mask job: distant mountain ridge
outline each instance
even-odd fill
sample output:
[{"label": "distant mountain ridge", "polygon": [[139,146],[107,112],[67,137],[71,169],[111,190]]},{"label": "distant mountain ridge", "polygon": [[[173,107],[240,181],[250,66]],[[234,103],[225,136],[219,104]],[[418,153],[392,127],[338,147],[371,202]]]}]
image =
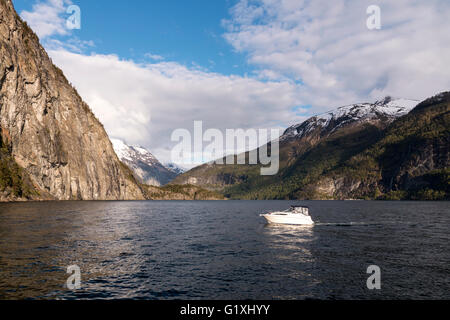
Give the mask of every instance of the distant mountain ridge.
[{"label": "distant mountain ridge", "polygon": [[387,96],[385,99],[371,103],[356,104],[340,107],[331,111],[315,116],[299,124],[294,125],[287,129],[281,137],[281,141],[294,138],[298,139],[303,137],[314,131],[315,129],[320,128],[325,133],[331,133],[346,125],[356,122],[360,122],[382,121],[386,123],[391,122],[400,117],[409,113],[419,102],[415,100],[401,99],[393,99]]},{"label": "distant mountain ridge", "polygon": [[[380,101],[346,106],[321,115],[312,117],[304,122],[290,127],[280,138],[280,172],[274,176],[264,177],[259,175],[259,165],[225,165],[207,164],[193,169],[175,179],[174,183],[189,183],[220,192],[230,198],[243,199],[375,199],[384,198],[421,199],[433,198],[442,199],[450,197],[446,182],[449,163],[449,126],[447,92],[420,103],[412,100],[386,98]],[[413,155],[414,148],[428,150],[428,155],[422,151],[420,158],[425,159],[426,165],[423,169],[414,169],[412,158],[410,164],[400,168],[401,164]],[[386,150],[386,135],[390,139],[404,141],[395,148]],[[434,140],[420,138],[424,133],[433,136]],[[356,161],[366,157],[370,158],[369,164]],[[376,156],[368,156],[366,152],[374,152],[378,150]],[[399,176],[399,172],[405,173]]]},{"label": "distant mountain ridge", "polygon": [[115,151],[120,160],[128,166],[133,172],[139,181],[145,184],[153,186],[162,186],[167,184],[171,181],[178,175],[182,173],[182,169],[172,164],[168,167],[164,166],[150,151],[143,147],[137,146],[132,146],[128,145],[123,141],[119,139],[111,139]]},{"label": "distant mountain ridge", "polygon": [[168,170],[173,172],[177,175],[179,175],[184,173],[188,170],[174,163],[166,163],[164,164],[163,164]]}]

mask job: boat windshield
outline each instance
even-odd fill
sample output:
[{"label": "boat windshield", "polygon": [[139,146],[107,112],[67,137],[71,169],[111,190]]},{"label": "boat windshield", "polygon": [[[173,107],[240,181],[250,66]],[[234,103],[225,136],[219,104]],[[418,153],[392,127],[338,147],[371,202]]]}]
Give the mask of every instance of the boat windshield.
[{"label": "boat windshield", "polygon": [[297,214],[309,215],[309,208],[305,207],[296,207],[294,206],[287,210],[287,212],[289,212]]}]

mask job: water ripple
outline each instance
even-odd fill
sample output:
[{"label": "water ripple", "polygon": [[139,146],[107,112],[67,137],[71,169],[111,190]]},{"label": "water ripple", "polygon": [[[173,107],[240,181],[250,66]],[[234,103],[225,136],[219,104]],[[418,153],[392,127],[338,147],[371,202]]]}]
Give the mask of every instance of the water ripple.
[{"label": "water ripple", "polygon": [[[447,202],[345,202],[323,201],[308,202],[313,217],[318,223],[312,227],[266,225],[264,220],[257,215],[263,211],[284,209],[295,202],[281,201],[166,202],[153,201],[149,202],[73,202],[0,204],[0,298],[5,299],[301,299],[449,299],[450,273],[449,261],[450,219]],[[366,267],[372,264],[379,265],[382,270],[382,291],[369,291],[366,287]],[[68,265],[79,265],[82,273],[81,289],[72,292],[65,287]]]}]

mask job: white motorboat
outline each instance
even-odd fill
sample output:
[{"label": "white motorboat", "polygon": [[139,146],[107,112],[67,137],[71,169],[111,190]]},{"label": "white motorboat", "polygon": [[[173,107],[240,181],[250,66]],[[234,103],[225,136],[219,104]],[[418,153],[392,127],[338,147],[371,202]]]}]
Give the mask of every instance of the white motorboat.
[{"label": "white motorboat", "polygon": [[272,212],[265,214],[261,214],[260,216],[264,217],[269,223],[278,224],[301,225],[314,225],[313,221],[309,214],[309,208],[302,206],[292,206],[291,208],[285,211]]}]

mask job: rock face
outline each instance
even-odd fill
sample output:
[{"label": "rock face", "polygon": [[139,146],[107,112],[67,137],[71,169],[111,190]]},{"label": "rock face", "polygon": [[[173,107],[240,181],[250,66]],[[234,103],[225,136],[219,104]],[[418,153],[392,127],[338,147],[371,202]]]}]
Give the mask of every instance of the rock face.
[{"label": "rock face", "polygon": [[121,140],[117,139],[111,139],[114,149],[120,160],[128,166],[133,172],[136,178],[142,183],[153,186],[160,186],[168,184],[171,181],[178,175],[172,168],[168,168],[161,164],[156,157],[151,154],[150,151],[142,147],[136,146],[130,146]]},{"label": "rock face", "polygon": [[19,17],[13,7],[11,0],[0,0],[0,117],[1,139],[15,161],[28,175],[38,194],[48,194],[58,200],[99,200],[144,199],[143,191],[130,172],[118,159],[103,127],[67,80],[60,69],[54,66],[35,34]]}]

